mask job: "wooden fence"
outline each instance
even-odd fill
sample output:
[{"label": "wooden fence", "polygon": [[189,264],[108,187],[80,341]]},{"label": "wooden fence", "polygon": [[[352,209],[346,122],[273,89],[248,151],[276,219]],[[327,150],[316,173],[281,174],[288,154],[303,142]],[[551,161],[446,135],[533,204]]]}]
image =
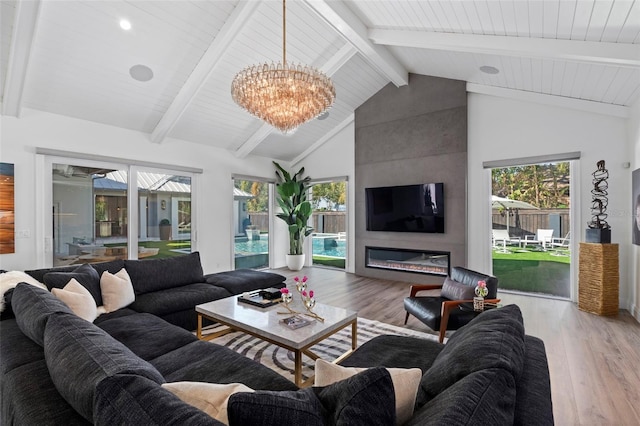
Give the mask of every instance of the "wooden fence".
[{"label": "wooden fence", "polygon": [[[537,229],[553,229],[551,217],[558,216],[560,230],[560,235],[555,235],[555,237],[562,238],[570,232],[570,220],[569,209],[546,209],[544,210],[529,210],[525,212],[519,211],[510,211],[509,220],[509,227],[510,235],[516,237],[522,237],[525,235],[535,235]],[[506,229],[507,210],[502,214],[497,210],[493,210],[492,221],[494,229]]]},{"label": "wooden fence", "polygon": [[[312,216],[312,225],[314,229],[314,232],[323,233],[331,233],[346,232],[346,212],[322,211],[314,212]],[[268,212],[262,212],[260,213],[251,213],[249,214],[252,225],[257,225],[261,231],[268,231]]]}]

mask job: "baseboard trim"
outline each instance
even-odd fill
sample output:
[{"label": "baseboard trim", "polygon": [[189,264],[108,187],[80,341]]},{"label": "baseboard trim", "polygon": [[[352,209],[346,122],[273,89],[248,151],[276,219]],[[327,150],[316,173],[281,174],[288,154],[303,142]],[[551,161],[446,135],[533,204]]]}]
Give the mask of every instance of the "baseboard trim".
[{"label": "baseboard trim", "polygon": [[640,311],[634,302],[633,304],[632,302],[630,312],[633,317],[640,323]]}]

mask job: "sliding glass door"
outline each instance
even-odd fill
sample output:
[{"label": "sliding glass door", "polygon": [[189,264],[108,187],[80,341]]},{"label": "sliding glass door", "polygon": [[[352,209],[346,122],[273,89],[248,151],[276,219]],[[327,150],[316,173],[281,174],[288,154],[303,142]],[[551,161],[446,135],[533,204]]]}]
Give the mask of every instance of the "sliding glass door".
[{"label": "sliding glass door", "polygon": [[346,269],[347,251],[347,180],[336,180],[313,182],[310,195],[310,200],[313,206],[312,225],[314,229],[312,236],[312,264],[342,269]]},{"label": "sliding glass door", "polygon": [[143,170],[130,166],[98,165],[94,162],[71,161],[52,161],[51,168],[52,231],[53,241],[53,266],[58,266],[109,261],[117,259],[146,259],[170,257],[191,252],[192,219],[191,206],[191,188],[192,176],[159,170]]},{"label": "sliding glass door", "polygon": [[269,267],[269,253],[270,217],[269,212],[271,183],[257,178],[233,178],[233,243],[234,265],[235,269],[263,269]]}]

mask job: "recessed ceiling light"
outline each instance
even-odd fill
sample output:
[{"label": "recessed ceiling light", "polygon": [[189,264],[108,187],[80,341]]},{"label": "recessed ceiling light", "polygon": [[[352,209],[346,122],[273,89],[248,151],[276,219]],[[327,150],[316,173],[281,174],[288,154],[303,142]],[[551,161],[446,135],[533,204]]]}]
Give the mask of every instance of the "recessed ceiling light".
[{"label": "recessed ceiling light", "polygon": [[317,118],[319,120],[325,120],[329,115],[329,111],[324,111],[324,112],[320,114]]},{"label": "recessed ceiling light", "polygon": [[496,68],[492,66],[482,66],[478,69],[484,73],[489,74],[498,74],[499,72],[500,71]]},{"label": "recessed ceiling light", "polygon": [[151,80],[153,77],[153,72],[148,66],[138,64],[131,67],[129,71],[132,78],[138,81],[145,82]]},{"label": "recessed ceiling light", "polygon": [[131,21],[125,20],[127,19],[122,19],[119,24],[120,24],[120,27],[124,30],[130,30],[132,26],[130,22]]}]

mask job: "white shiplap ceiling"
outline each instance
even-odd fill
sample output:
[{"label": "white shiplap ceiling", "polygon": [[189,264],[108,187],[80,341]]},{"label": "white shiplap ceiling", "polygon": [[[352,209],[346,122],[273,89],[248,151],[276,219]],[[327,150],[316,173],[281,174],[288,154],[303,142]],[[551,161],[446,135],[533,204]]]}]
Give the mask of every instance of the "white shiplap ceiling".
[{"label": "white shiplap ceiling", "polygon": [[[467,81],[476,91],[509,90],[510,96],[526,98],[535,94],[587,104],[592,108],[623,110],[640,97],[640,0],[460,0],[456,1],[398,0],[288,0],[287,5],[287,59],[312,64],[332,76],[338,96],[328,118],[302,125],[294,135],[284,136],[237,107],[230,97],[230,84],[234,74],[250,64],[282,59],[282,2],[249,0],[173,1],[132,0],[84,1],[31,0],[19,2],[0,0],[0,90],[4,115],[19,116],[22,107],[31,108],[145,132],[153,142],[162,143],[170,137],[230,150],[240,157],[252,154],[290,161],[303,158],[351,121],[355,109],[389,82],[399,86],[408,83],[408,72]],[[138,63],[152,68],[155,77],[146,83],[131,79],[128,68]],[[501,71],[494,75],[482,73],[478,68],[489,65]],[[124,32],[118,25],[123,17],[131,21],[132,29]]]}]

